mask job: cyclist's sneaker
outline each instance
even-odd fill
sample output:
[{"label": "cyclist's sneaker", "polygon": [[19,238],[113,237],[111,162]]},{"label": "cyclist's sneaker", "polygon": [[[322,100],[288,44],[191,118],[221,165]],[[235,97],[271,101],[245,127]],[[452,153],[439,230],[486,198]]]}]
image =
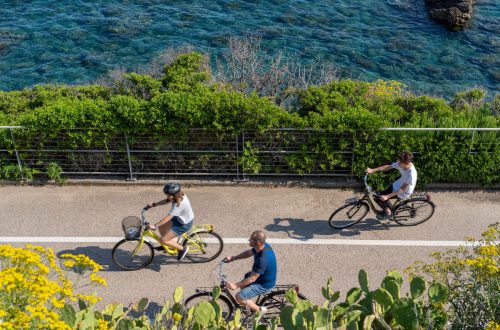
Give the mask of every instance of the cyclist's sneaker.
[{"label": "cyclist's sneaker", "polygon": [[184,258],[187,254],[189,250],[189,247],[187,246],[185,246],[184,249],[178,252],[177,260],[180,261],[184,259]]},{"label": "cyclist's sneaker", "polygon": [[158,251],[165,251],[165,248],[164,250],[163,246],[160,245],[160,246],[155,247],[154,249]]},{"label": "cyclist's sneaker", "polygon": [[392,219],[392,214],[388,214],[385,212],[381,212],[376,215],[376,218],[379,220],[387,220]]},{"label": "cyclist's sneaker", "polygon": [[262,315],[267,313],[268,312],[268,308],[264,306],[261,306],[260,309],[260,314]]}]

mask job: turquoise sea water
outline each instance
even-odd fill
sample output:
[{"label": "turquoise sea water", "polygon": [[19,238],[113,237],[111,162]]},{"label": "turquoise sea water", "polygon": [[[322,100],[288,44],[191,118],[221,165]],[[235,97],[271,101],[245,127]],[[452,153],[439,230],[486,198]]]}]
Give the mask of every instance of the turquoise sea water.
[{"label": "turquoise sea water", "polygon": [[344,76],[363,80],[392,79],[404,82],[415,92],[445,95],[472,86],[483,86],[493,93],[500,91],[500,0],[477,0],[472,26],[463,32],[451,32],[429,20],[422,0],[366,0],[362,1],[330,0],[303,1],[297,0],[108,0],[85,1],[81,0],[1,0],[0,5],[0,90],[14,90],[42,83],[81,83],[90,82],[108,71],[119,67],[133,69],[145,64],[166,48],[190,44],[215,56],[224,48],[228,37],[256,33],[262,36],[264,46],[271,51],[285,50],[307,62],[319,55],[335,62],[342,70]]}]

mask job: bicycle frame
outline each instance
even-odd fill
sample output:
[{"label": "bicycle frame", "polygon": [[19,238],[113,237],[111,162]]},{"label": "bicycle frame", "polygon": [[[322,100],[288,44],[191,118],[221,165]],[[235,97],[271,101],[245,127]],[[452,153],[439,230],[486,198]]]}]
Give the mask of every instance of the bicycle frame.
[{"label": "bicycle frame", "polygon": [[[366,171],[365,174],[363,178],[363,180],[365,187],[365,192],[362,198],[355,198],[349,199],[345,202],[360,201],[358,202],[366,201],[373,212],[378,213],[382,212],[383,210],[377,207],[381,207],[373,201],[374,197],[374,196],[378,196],[378,192],[373,191],[373,188],[367,184],[368,173]],[[404,199],[398,199],[397,202],[392,205],[391,210],[395,209],[395,207]]]},{"label": "bicycle frame", "polygon": [[[135,255],[142,247],[147,237],[151,238],[158,242],[165,250],[169,255],[174,255],[178,253],[178,250],[167,245],[160,243],[161,237],[153,231],[147,228],[148,223],[145,219],[145,213],[148,209],[144,207],[141,211],[141,223],[143,230],[137,246],[134,250],[133,255]],[[200,250],[191,249],[190,252],[204,252],[204,243],[202,239],[198,239],[196,240],[190,237],[190,236],[199,232],[204,231],[213,232],[214,226],[210,224],[202,224],[200,225],[195,225],[187,232],[179,236],[178,235],[177,243],[181,245],[187,240],[195,244]]]},{"label": "bicycle frame", "polygon": [[[239,304],[234,296],[229,289],[226,288],[226,276],[224,273],[224,267],[225,261],[221,261],[218,266],[219,270],[218,271],[218,275],[220,283],[219,286],[221,289],[221,293],[225,294],[225,295],[236,308],[241,308],[246,307]],[[285,290],[290,288],[294,288],[298,292],[300,288],[296,285],[276,285],[273,289],[266,293],[257,296],[255,303],[259,306],[263,300],[270,294],[278,290]],[[213,287],[198,287],[195,291],[199,293],[212,292]]]}]

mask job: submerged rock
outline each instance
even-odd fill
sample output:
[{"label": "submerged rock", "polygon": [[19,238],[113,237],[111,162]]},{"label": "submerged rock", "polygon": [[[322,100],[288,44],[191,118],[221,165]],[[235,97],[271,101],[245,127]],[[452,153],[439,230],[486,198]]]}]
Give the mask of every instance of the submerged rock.
[{"label": "submerged rock", "polygon": [[437,22],[443,24],[453,30],[460,30],[467,27],[472,17],[473,7],[476,1],[474,0],[426,0],[426,7],[431,18]]}]

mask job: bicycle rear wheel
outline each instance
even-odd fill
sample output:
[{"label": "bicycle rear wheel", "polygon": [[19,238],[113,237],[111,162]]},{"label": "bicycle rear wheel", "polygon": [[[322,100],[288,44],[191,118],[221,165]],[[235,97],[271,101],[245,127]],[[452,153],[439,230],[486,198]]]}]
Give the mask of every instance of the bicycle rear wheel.
[{"label": "bicycle rear wheel", "polygon": [[183,246],[189,246],[189,250],[186,256],[186,258],[196,263],[202,263],[211,261],[218,257],[221,253],[223,249],[223,240],[218,234],[214,232],[203,231],[191,234],[188,239],[183,242]]},{"label": "bicycle rear wheel", "polygon": [[355,224],[360,221],[365,217],[369,210],[369,206],[364,202],[359,201],[349,203],[339,208],[334,212],[333,212],[328,221],[329,225],[335,229],[342,229],[347,228]]},{"label": "bicycle rear wheel", "polygon": [[[291,306],[291,305],[286,298],[286,290],[277,290],[279,291],[272,292],[265,297],[259,304],[259,306],[263,306],[267,308],[267,312],[263,316],[261,320],[265,322],[272,320],[274,318],[279,318],[281,310],[286,306]],[[300,299],[306,300],[306,297],[299,293],[297,293]]]},{"label": "bicycle rear wheel", "polygon": [[129,240],[123,239],[115,245],[112,251],[112,258],[116,265],[121,268],[125,270],[138,270],[143,268],[150,264],[153,259],[154,255],[154,250],[150,243],[146,241],[143,242],[142,246],[139,246],[140,240]]},{"label": "bicycle rear wheel", "polygon": [[435,204],[427,199],[409,199],[399,204],[393,212],[394,216],[394,221],[401,225],[406,226],[413,226],[424,222],[431,218],[435,210]]},{"label": "bicycle rear wheel", "polygon": [[[184,304],[185,312],[187,312],[191,307],[195,307],[199,303],[203,301],[213,301],[214,299],[209,292],[200,292],[202,293],[197,293],[187,298]],[[233,311],[233,306],[228,298],[223,295],[219,295],[218,302],[221,308],[222,316],[227,322],[231,318]]]}]

